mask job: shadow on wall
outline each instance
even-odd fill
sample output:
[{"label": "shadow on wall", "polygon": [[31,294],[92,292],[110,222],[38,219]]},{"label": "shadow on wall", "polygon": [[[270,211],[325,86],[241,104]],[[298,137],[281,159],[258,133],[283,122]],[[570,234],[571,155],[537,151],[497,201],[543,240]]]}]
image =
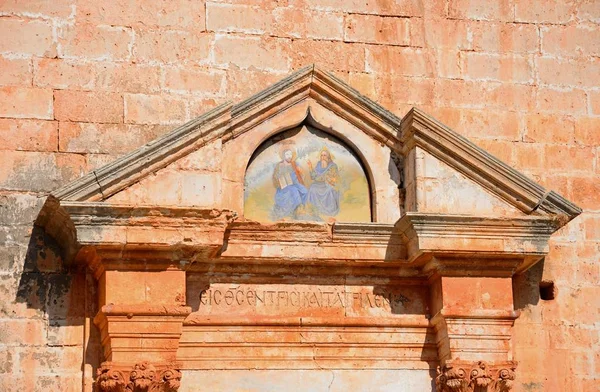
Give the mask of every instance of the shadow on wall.
[{"label": "shadow on wall", "polygon": [[515,310],[522,310],[531,305],[537,305],[540,300],[540,284],[542,280],[545,259],[542,260],[526,271],[522,274],[513,276],[513,298]]},{"label": "shadow on wall", "polygon": [[[402,217],[406,212],[404,198],[405,194],[404,183],[404,158],[391,151],[388,163],[388,172],[390,177],[397,186],[399,199],[398,198],[399,217]],[[394,230],[393,234],[389,239],[386,250],[385,261],[397,261],[401,259],[406,259],[406,247],[399,233]],[[375,192],[372,197],[377,198]]]},{"label": "shadow on wall", "polygon": [[406,210],[405,201],[405,161],[403,157],[392,151],[390,154],[388,165],[388,170],[390,177],[396,184],[398,188],[399,194],[399,200],[400,216],[404,215]]},{"label": "shadow on wall", "polygon": [[[41,227],[33,226],[26,253],[18,286],[15,303],[25,303],[28,309],[37,309],[47,317],[47,330],[48,364],[52,371],[62,375],[74,371],[73,361],[56,358],[56,362],[64,365],[64,369],[56,368],[62,366],[54,364],[53,355],[74,357],[73,352],[79,351],[81,367],[77,370],[80,378],[84,368],[92,368],[92,374],[85,374],[86,378],[93,377],[97,368],[102,360],[102,351],[99,330],[90,322],[86,328],[86,318],[92,320],[97,312],[97,296],[94,278],[87,270],[68,270],[64,268],[62,250],[54,240]],[[69,349],[70,353],[60,353],[60,348]]]}]

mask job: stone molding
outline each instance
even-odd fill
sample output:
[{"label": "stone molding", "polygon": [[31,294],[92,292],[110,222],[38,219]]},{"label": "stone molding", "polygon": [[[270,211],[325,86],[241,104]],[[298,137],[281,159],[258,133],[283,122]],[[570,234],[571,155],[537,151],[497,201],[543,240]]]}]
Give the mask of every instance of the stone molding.
[{"label": "stone molding", "polygon": [[[236,222],[236,213],[228,210],[204,209],[189,207],[163,207],[110,205],[102,203],[60,201],[50,198],[37,220],[66,250],[65,263],[76,261],[92,268],[97,276],[108,267],[126,270],[140,268],[134,260],[144,259],[144,269],[159,269],[171,267],[174,259],[179,259],[178,268],[188,269],[187,264],[193,263],[198,270],[197,260],[209,261],[217,259],[235,262],[247,260],[270,262],[282,262],[274,253],[266,256],[259,250],[264,246],[279,245],[288,253],[295,249],[302,254],[308,244],[318,243],[323,250],[319,255],[305,256],[317,262],[330,261],[349,263],[356,266],[358,262],[386,262],[385,269],[395,265],[406,270],[409,275],[429,276],[435,273],[458,276],[466,273],[496,276],[509,276],[524,270],[542,258],[548,251],[548,239],[562,225],[556,218],[545,216],[502,218],[408,212],[394,225],[378,223],[336,223],[332,225],[306,222],[282,223],[267,225],[254,222]],[[355,248],[360,245],[352,260],[339,257],[336,247]],[[476,260],[495,259],[483,265]],[[124,264],[123,260],[133,261]]]},{"label": "stone molding", "polygon": [[[529,216],[505,218],[411,212],[407,212],[396,224],[407,247],[407,260],[409,265],[420,268],[423,274],[428,275],[438,274],[442,275],[463,276],[477,274],[483,276],[510,276],[525,270],[538,261],[549,251],[548,242],[551,236],[561,225],[556,218],[545,216]],[[487,259],[485,264],[479,261]]]},{"label": "stone molding", "polygon": [[[406,250],[398,231],[392,224],[372,223],[337,223],[333,224],[309,222],[299,222],[268,224],[263,224],[256,222],[234,222],[229,226],[226,250],[217,255],[220,261],[283,262],[287,259],[286,254],[295,254],[297,258],[305,259],[304,265],[327,262],[343,263],[356,265],[356,262],[384,262],[397,265],[406,259]],[[281,252],[262,252],[261,249],[276,246],[282,248]],[[318,244],[320,252],[311,251],[306,247]],[[353,252],[340,252],[339,249],[347,249]],[[331,269],[330,273],[337,272]],[[352,258],[347,257],[351,254]]]},{"label": "stone molding", "polygon": [[451,361],[438,368],[435,382],[436,386],[436,392],[507,392],[512,391],[515,378],[517,363],[512,361],[501,363],[493,363],[489,364],[483,361],[473,362],[455,361]]},{"label": "stone molding", "polygon": [[484,358],[488,361],[493,362],[511,358],[511,350],[512,328],[515,321],[520,315],[520,311],[492,309],[470,309],[467,315],[442,309],[431,319],[431,323],[434,327],[437,337],[438,355],[441,360],[449,361],[453,359],[474,360]]},{"label": "stone molding", "polygon": [[158,364],[154,365],[147,362],[140,362],[132,366],[122,365],[110,362],[103,362],[97,372],[96,386],[100,392],[176,392],[179,388],[182,375],[177,365],[173,364]]},{"label": "stone molding", "polygon": [[[127,258],[133,259],[140,258],[168,263],[173,260],[174,250],[180,259],[214,255],[223,245],[225,229],[238,217],[235,212],[229,210],[209,209],[186,207],[130,206],[90,202],[59,201],[50,195],[36,221],[36,225],[44,227],[48,233],[60,242],[65,252],[65,264],[70,264],[76,259],[96,270],[100,267],[99,262],[100,255],[104,263],[114,259],[124,267],[120,261]],[[160,232],[154,229],[160,227]]]},{"label": "stone molding", "polygon": [[184,320],[193,310],[187,306],[150,305],[144,304],[122,305],[111,305],[103,305],[93,321],[100,331],[104,354],[105,358],[121,362],[137,355],[144,355],[144,359],[161,357],[165,360],[175,359]]}]

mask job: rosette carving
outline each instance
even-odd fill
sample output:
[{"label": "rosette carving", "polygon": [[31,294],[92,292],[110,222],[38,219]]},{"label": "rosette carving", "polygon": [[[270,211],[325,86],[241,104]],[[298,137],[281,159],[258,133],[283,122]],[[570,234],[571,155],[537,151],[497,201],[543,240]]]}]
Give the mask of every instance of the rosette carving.
[{"label": "rosette carving", "polygon": [[96,383],[100,392],[176,392],[180,386],[181,372],[170,365],[155,366],[147,362],[143,362],[136,364],[132,367],[127,367],[106,362],[101,365],[97,372],[98,376]]},{"label": "rosette carving", "polygon": [[130,379],[133,386],[133,391],[149,391],[156,378],[156,371],[154,367],[147,362],[141,362],[143,363],[135,364],[133,369],[130,374]]},{"label": "rosette carving", "polygon": [[439,368],[438,368],[436,380],[436,392],[510,392],[514,384],[516,364],[512,362],[500,365],[488,364],[482,361],[476,363],[450,362]]}]

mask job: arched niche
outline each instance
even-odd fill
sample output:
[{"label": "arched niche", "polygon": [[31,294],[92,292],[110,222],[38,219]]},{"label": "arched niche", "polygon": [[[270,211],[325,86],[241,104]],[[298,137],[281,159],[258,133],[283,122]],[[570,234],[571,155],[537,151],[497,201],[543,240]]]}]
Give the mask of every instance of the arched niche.
[{"label": "arched niche", "polygon": [[341,139],[317,128],[307,125],[302,125],[271,136],[254,151],[245,172],[244,181],[244,215],[246,219],[264,222],[289,221],[354,222],[372,222],[372,194],[368,171],[358,155]]},{"label": "arched niche", "polygon": [[[240,212],[240,220],[251,219],[244,215],[245,175],[254,154],[270,139],[289,130],[305,125],[321,131],[341,141],[360,161],[368,178],[370,190],[371,222],[393,224],[401,217],[401,175],[390,148],[386,145],[376,140],[354,124],[341,117],[314,101],[309,99],[294,104],[286,108],[285,112],[275,114],[267,120],[252,126],[251,131],[239,134],[232,138],[223,141],[222,157],[231,157],[231,159],[222,159],[222,207]],[[336,221],[342,222],[341,218]]]}]

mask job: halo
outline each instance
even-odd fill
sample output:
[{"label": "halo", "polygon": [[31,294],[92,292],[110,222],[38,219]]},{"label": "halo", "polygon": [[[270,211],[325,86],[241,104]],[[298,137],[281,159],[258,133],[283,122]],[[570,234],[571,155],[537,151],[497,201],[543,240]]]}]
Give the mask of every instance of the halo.
[{"label": "halo", "polygon": [[325,151],[327,152],[329,156],[331,161],[335,160],[334,159],[334,155],[331,152],[327,147],[328,146],[323,146],[319,152],[319,158],[323,151]]},{"label": "halo", "polygon": [[295,142],[291,141],[284,141],[286,142],[281,142],[279,148],[279,155],[282,160],[284,159],[284,155],[285,151],[290,150],[292,153],[292,160],[296,160],[297,156],[297,154],[295,146]]}]

